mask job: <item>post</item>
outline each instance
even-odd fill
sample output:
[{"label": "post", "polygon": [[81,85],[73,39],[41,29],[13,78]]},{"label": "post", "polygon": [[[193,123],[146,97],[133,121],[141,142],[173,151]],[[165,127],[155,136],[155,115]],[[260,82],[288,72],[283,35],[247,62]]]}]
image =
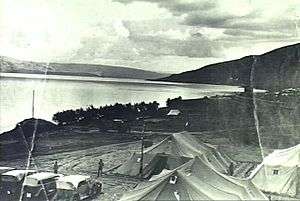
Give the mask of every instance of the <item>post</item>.
[{"label": "post", "polygon": [[190,126],[189,115],[190,114],[186,114],[185,118],[186,122],[184,127],[184,131],[188,131],[188,127]]},{"label": "post", "polygon": [[139,172],[141,179],[143,176],[143,161],[144,155],[143,157],[144,147],[144,138],[145,126],[145,122],[143,125],[143,130],[141,134],[141,155],[140,164],[140,168]]},{"label": "post", "polygon": [[32,96],[33,94],[32,99],[32,118],[34,118],[34,112],[35,98],[35,90],[33,90],[33,92]]}]

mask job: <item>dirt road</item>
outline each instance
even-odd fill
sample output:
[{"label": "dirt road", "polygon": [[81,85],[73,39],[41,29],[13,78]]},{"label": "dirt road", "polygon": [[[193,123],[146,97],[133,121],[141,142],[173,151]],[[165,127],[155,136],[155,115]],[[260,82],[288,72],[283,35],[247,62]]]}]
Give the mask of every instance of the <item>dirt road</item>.
[{"label": "dirt road", "polygon": [[[138,150],[139,146],[139,142],[130,142],[128,143],[124,143],[102,146],[83,150],[67,152],[55,154],[34,157],[31,168],[46,171],[51,171],[55,160],[58,160],[59,168],[59,173],[68,174],[76,174],[91,175],[95,176],[97,173],[98,164],[100,157],[104,162],[104,171],[122,163],[128,158],[133,151]],[[99,195],[95,200],[104,200],[111,201],[118,200],[123,193],[124,192],[133,188],[137,184],[138,180],[137,179],[114,176],[115,175],[103,175],[101,179],[102,179],[104,184],[103,189],[103,194]],[[0,166],[8,166],[20,168],[26,168],[26,160],[16,159],[18,160],[4,161],[0,162]]]}]

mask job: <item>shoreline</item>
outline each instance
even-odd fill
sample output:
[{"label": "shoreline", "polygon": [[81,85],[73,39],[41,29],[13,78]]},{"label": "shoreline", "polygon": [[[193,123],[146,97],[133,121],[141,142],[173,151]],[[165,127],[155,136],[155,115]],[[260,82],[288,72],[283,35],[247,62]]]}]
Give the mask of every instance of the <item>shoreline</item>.
[{"label": "shoreline", "polygon": [[6,73],[0,72],[0,76],[1,78],[22,79],[27,79],[48,80],[62,81],[87,82],[92,82],[101,83],[101,82],[113,84],[111,83],[121,84],[119,83],[125,84],[123,83],[136,84],[143,84],[147,85],[148,84],[172,86],[185,86],[189,87],[194,86],[194,87],[203,85],[215,87],[225,87],[240,88],[241,86],[222,85],[216,84],[203,84],[191,83],[173,82],[159,81],[143,79],[122,78],[108,77],[92,76],[70,75],[62,75],[46,74],[42,74],[20,73]]},{"label": "shoreline", "polygon": [[[7,98],[2,98],[1,112],[2,116],[1,133],[14,128],[15,124],[30,116],[20,112],[24,110],[28,112],[31,105],[31,89],[37,92],[36,118],[41,118],[52,122],[52,116],[59,111],[74,109],[82,107],[85,108],[89,105],[93,105],[96,107],[119,103],[125,104],[129,103],[133,104],[141,102],[157,101],[161,107],[165,106],[166,98],[174,98],[180,95],[185,99],[190,99],[201,98],[206,96],[210,97],[219,94],[219,95],[230,94],[236,92],[242,92],[244,89],[236,87],[217,85],[189,84],[167,83],[154,82],[143,80],[122,79],[114,78],[94,78],[86,77],[78,81],[78,77],[68,76],[63,76],[63,81],[60,76],[48,75],[45,77],[41,75],[35,75],[34,79],[31,74],[26,75],[20,74],[12,74],[4,75],[0,73],[1,79],[1,89],[3,94],[7,94]],[[13,98],[16,96],[7,90],[17,90],[18,99]],[[42,113],[42,105],[49,104],[50,107]],[[13,117],[15,111],[11,108],[18,108],[18,116]],[[63,86],[60,91],[54,90],[56,86]],[[68,102],[73,96],[77,100],[74,102]],[[130,95],[136,98],[129,98],[125,91],[126,89]],[[84,97],[91,96],[91,100]],[[55,94],[60,94],[63,96],[59,97]],[[58,98],[63,101],[58,103]],[[111,91],[112,95],[106,94]],[[115,94],[120,91],[120,95]],[[7,116],[12,118],[7,118]]]}]

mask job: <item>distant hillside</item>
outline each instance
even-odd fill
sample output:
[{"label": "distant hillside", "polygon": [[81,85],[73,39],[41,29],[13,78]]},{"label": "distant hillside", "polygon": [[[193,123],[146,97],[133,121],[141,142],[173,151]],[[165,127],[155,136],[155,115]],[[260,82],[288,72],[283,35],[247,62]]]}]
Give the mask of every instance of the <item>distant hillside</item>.
[{"label": "distant hillside", "polygon": [[158,80],[162,81],[195,83],[210,84],[239,85],[237,86],[250,85],[251,68],[253,71],[253,83],[255,88],[270,89],[299,88],[300,86],[300,43],[296,44],[280,48],[261,55],[246,56],[240,59],[209,65],[196,70],[184,72],[179,74],[175,74]]},{"label": "distant hillside", "polygon": [[30,119],[26,119],[21,122],[17,124],[15,128],[9,131],[0,134],[0,160],[7,159],[22,157],[28,157],[28,152],[31,147],[36,147],[36,143],[32,144],[33,133],[35,133],[35,142],[37,142],[43,132],[50,131],[56,129],[56,125],[50,122],[40,119],[36,119],[32,118]]},{"label": "distant hillside", "polygon": [[62,75],[85,76],[107,77],[120,78],[146,79],[155,79],[163,77],[168,76],[167,74],[163,74],[154,72],[131,68],[124,67],[103,65],[89,64],[83,64],[61,63],[51,63],[48,65],[45,63],[32,62],[26,61],[22,61],[7,57],[0,56],[0,72],[5,73],[24,73],[43,74],[47,71],[48,74]]},{"label": "distant hillside", "polygon": [[24,141],[24,139],[28,139],[31,138],[35,130],[36,135],[39,136],[40,133],[54,129],[56,126],[56,125],[48,121],[42,119],[38,119],[30,118],[31,119],[26,119],[21,122],[18,123],[15,128],[9,131],[0,134],[0,141],[7,140],[7,141],[14,140]]}]

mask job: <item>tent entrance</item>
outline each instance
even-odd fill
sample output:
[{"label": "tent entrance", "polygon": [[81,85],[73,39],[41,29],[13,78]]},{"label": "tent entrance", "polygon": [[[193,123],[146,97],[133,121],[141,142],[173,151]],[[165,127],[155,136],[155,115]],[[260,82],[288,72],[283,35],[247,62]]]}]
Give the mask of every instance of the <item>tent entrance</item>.
[{"label": "tent entrance", "polygon": [[160,174],[164,169],[171,170],[172,170],[182,165],[191,159],[192,158],[181,157],[169,155],[170,154],[158,153],[160,154],[156,154],[154,157],[146,167],[144,167],[143,173],[143,177],[145,178],[149,178],[154,175]]},{"label": "tent entrance", "polygon": [[154,170],[153,168],[152,175],[150,176],[155,175],[161,173],[163,169],[170,169],[170,167],[168,165],[168,157],[167,155],[159,154],[157,156],[158,160],[155,165]]},{"label": "tent entrance", "polygon": [[168,156],[163,154],[157,154],[151,161],[144,169],[143,172],[144,178],[149,178],[153,175],[159,174],[163,169],[169,169],[167,161],[168,161]]}]

